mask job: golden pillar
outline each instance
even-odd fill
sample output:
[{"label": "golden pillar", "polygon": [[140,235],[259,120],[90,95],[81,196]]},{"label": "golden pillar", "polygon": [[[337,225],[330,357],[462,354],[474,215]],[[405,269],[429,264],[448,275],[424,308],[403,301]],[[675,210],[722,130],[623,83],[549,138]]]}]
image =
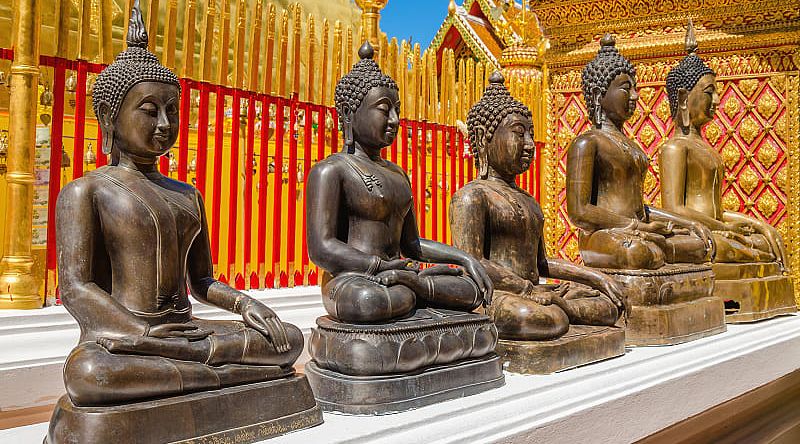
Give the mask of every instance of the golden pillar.
[{"label": "golden pillar", "polygon": [[[380,12],[387,4],[389,0],[355,0],[358,7],[362,10],[361,23],[362,28],[361,31],[362,38],[368,39],[375,51],[375,55],[374,60],[379,60],[379,51],[384,48],[380,48],[380,30],[379,26],[380,16]],[[359,42],[359,45],[364,42]]]},{"label": "golden pillar", "polygon": [[41,0],[19,0],[16,4],[14,25],[14,39],[13,43],[14,57],[10,72],[10,121],[9,136],[10,140],[7,162],[8,171],[6,177],[8,210],[6,216],[7,228],[4,241],[5,255],[0,262],[0,309],[21,309],[40,308],[43,304],[43,296],[38,293],[38,281],[33,277],[32,236],[32,218],[35,136],[39,71],[39,41]]}]

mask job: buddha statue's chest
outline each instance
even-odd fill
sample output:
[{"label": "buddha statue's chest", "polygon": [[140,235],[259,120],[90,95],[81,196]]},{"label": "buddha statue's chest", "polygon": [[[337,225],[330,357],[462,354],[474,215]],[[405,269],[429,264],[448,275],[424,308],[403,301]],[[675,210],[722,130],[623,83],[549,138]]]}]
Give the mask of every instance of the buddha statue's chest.
[{"label": "buddha statue's chest", "polygon": [[530,196],[518,190],[505,185],[487,185],[483,186],[488,207],[489,223],[489,228],[493,237],[497,236],[525,242],[531,242],[536,241],[543,228],[543,215],[536,201]]},{"label": "buddha statue's chest", "polygon": [[649,163],[649,156],[631,140],[620,136],[612,136],[604,134],[599,139],[596,161],[596,174],[617,180],[621,180],[629,179],[635,181],[641,181],[647,171]]},{"label": "buddha statue's chest", "polygon": [[403,219],[413,204],[412,192],[407,179],[401,174],[388,168],[376,165],[370,165],[360,161],[348,159],[341,162],[342,186],[344,193],[344,200],[351,216],[374,221],[385,221],[391,218]]},{"label": "buddha statue's chest", "polygon": [[183,260],[193,240],[201,229],[200,214],[197,202],[193,194],[170,186],[167,182],[161,183],[130,172],[110,170],[112,171],[96,171],[95,175],[107,184],[106,190],[96,202],[106,239],[113,239],[118,249],[141,254],[160,257],[163,269],[165,264],[184,264]]},{"label": "buddha statue's chest", "polygon": [[715,183],[721,182],[721,179],[724,175],[724,164],[721,155],[710,147],[702,143],[690,143],[687,158],[687,176],[688,182],[698,182],[705,187],[711,187]]}]

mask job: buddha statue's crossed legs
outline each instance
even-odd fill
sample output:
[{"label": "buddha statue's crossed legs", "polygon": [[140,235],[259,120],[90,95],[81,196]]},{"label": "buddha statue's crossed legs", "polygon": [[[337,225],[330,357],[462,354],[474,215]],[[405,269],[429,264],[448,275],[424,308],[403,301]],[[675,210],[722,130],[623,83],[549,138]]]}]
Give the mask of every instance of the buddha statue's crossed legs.
[{"label": "buddha statue's crossed legs", "polygon": [[481,305],[482,294],[473,280],[464,274],[462,270],[444,265],[437,265],[419,272],[403,270],[389,270],[373,275],[362,273],[344,273],[330,280],[328,273],[323,279],[322,289],[324,306],[330,315],[343,322],[363,323],[387,321],[407,315],[416,307],[421,305],[465,311],[471,311]]},{"label": "buddha statue's crossed legs", "polygon": [[612,228],[598,230],[592,233],[580,232],[579,243],[581,254],[585,264],[593,267],[615,269],[656,269],[661,267],[666,263],[702,263],[706,260],[707,252],[706,246],[702,239],[696,236],[679,234],[668,236],[633,230]]}]

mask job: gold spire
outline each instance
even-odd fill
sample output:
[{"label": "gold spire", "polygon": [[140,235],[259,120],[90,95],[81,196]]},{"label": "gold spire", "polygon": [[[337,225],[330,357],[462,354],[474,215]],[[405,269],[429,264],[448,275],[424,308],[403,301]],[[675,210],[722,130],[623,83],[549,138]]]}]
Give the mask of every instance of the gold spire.
[{"label": "gold spire", "polygon": [[448,7],[448,11],[449,15],[451,15],[455,14],[457,7],[457,6],[454,0],[450,0],[449,3]]}]

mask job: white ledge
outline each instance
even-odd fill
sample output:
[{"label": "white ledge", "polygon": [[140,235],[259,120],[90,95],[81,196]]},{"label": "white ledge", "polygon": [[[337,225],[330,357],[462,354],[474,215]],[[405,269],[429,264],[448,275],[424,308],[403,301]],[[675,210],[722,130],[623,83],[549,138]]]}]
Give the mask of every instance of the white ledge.
[{"label": "white ledge", "polygon": [[[800,316],[791,315],[759,323],[729,326],[726,333],[675,346],[632,348],[622,357],[551,375],[529,376],[507,373],[504,387],[468,397],[393,415],[371,417],[325,414],[323,425],[266,441],[271,444],[288,443],[394,443],[423,442],[432,444],[497,442],[512,443],[544,442],[549,443],[599,442],[610,443],[633,442],[779,378],[800,368]],[[40,443],[48,424],[41,423],[0,432],[0,442]],[[15,381],[0,380],[5,386]]]}]

